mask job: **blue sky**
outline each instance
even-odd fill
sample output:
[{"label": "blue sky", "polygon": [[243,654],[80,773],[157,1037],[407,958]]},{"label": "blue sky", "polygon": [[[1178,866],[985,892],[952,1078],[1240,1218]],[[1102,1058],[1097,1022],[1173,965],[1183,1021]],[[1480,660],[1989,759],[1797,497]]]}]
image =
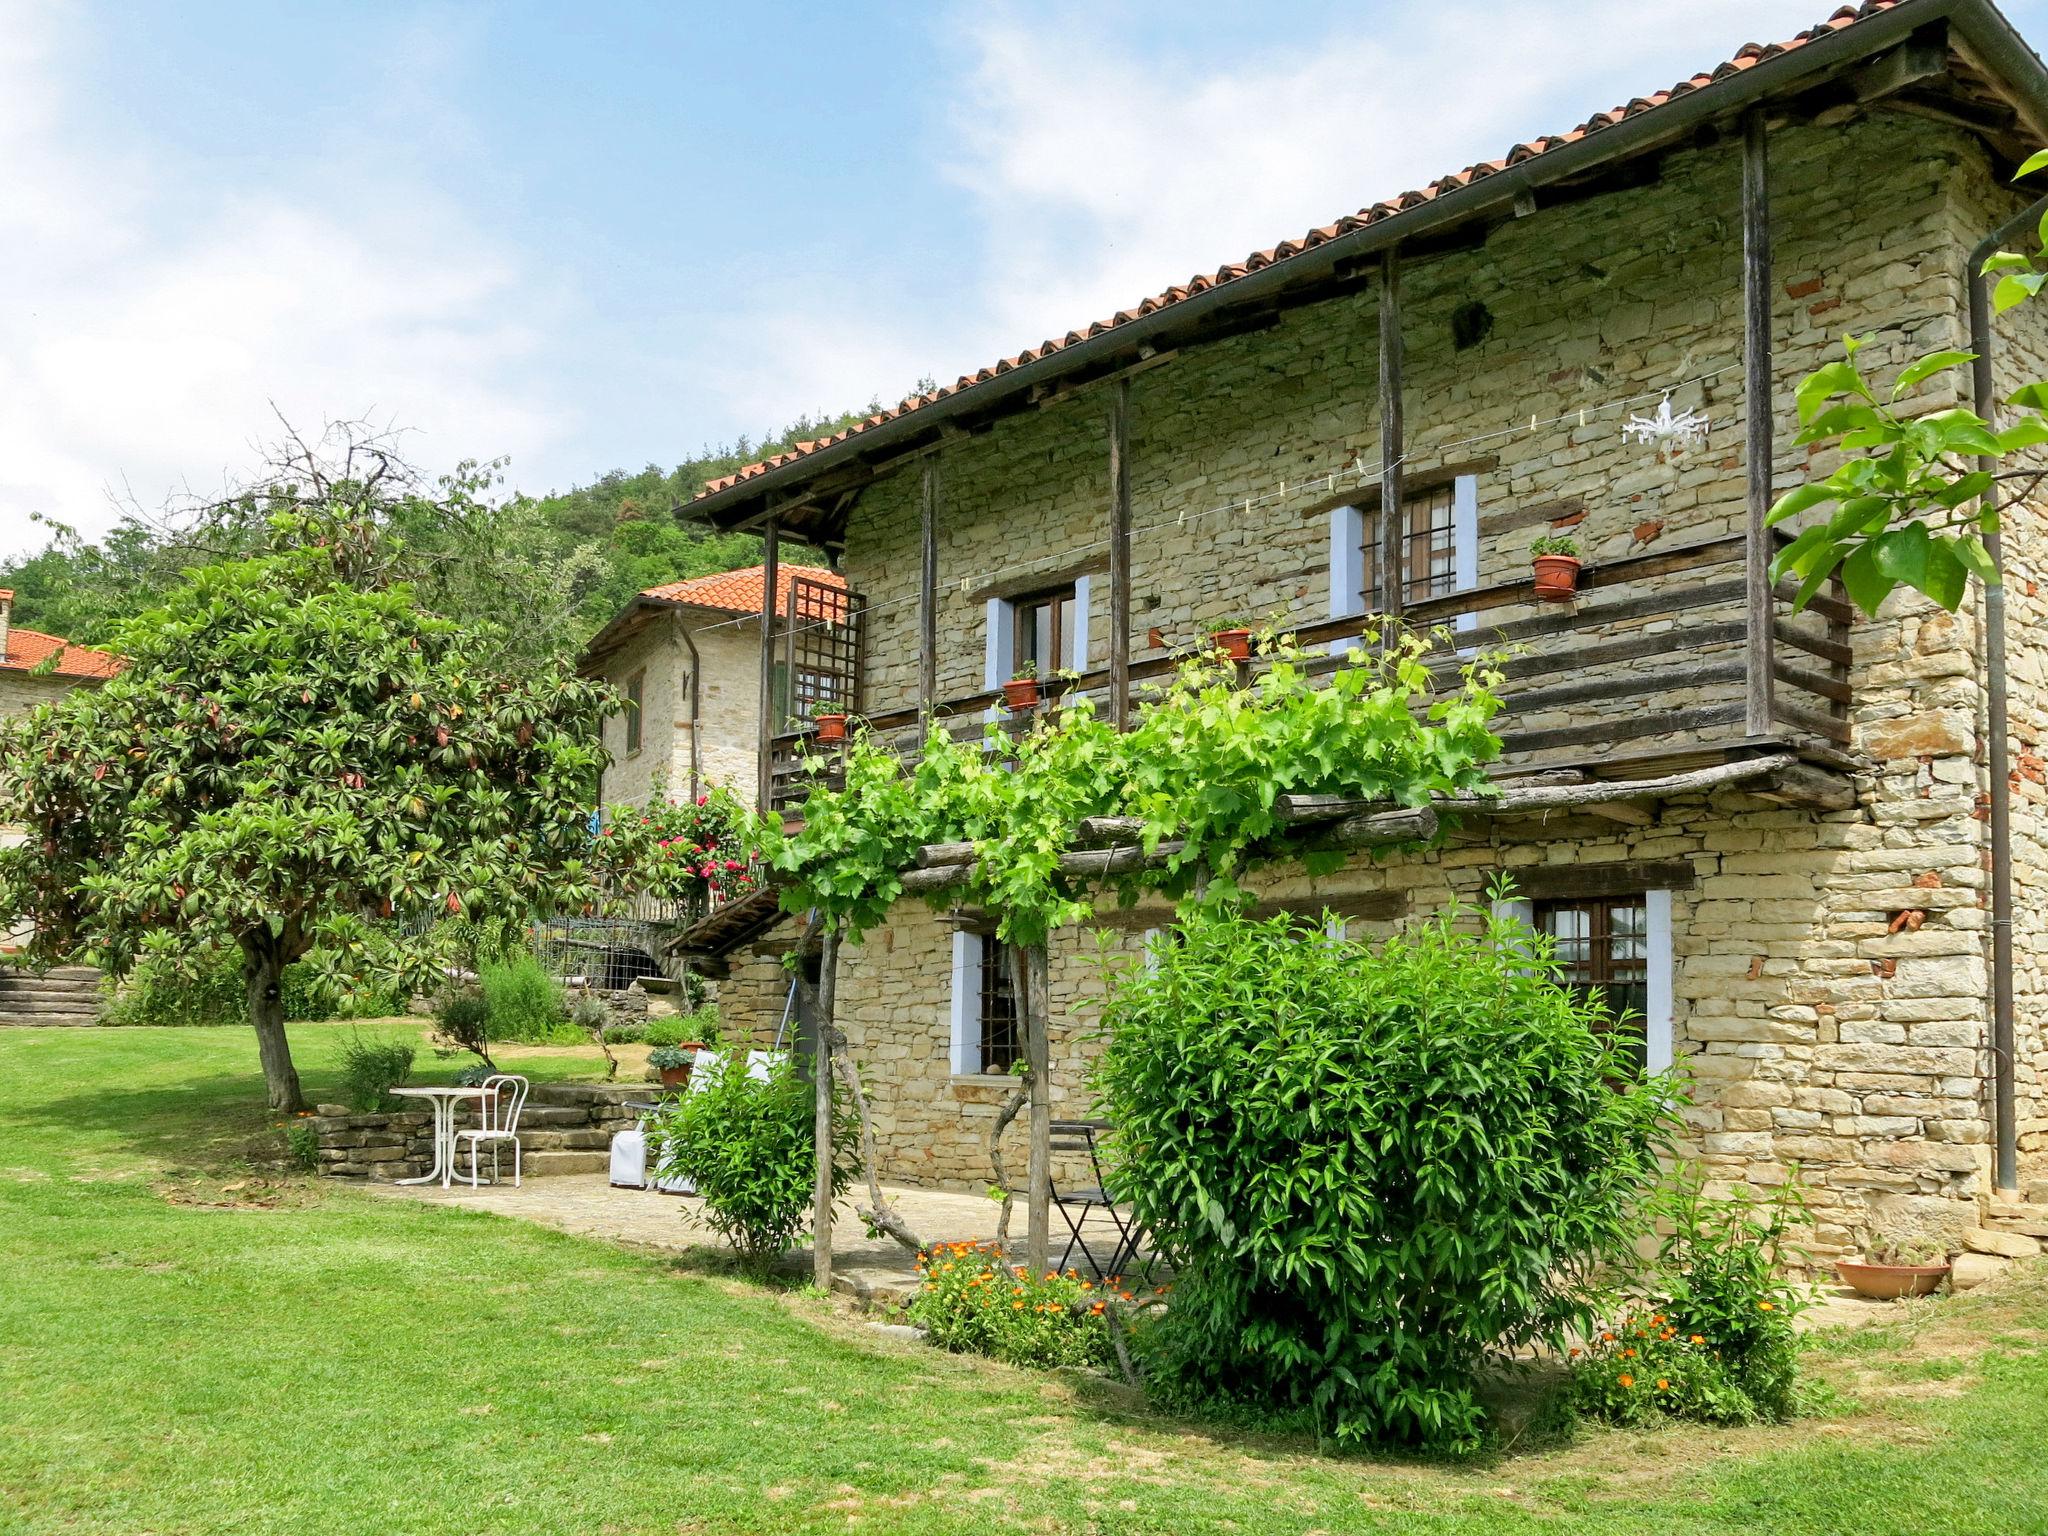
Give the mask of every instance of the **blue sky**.
[{"label": "blue sky", "polygon": [[[121,495],[149,508],[252,467],[280,412],[299,425],[364,415],[408,429],[420,463],[510,455],[510,484],[545,491],[777,427],[794,415],[902,395],[923,374],[945,379],[1288,235],[1718,62],[1747,40],[1783,38],[1827,13],[1825,0],[1371,4],[864,5],[240,3],[0,1],[0,553],[39,543],[32,510],[102,529]],[[2048,0],[2007,8],[2037,42],[2048,32]]]}]

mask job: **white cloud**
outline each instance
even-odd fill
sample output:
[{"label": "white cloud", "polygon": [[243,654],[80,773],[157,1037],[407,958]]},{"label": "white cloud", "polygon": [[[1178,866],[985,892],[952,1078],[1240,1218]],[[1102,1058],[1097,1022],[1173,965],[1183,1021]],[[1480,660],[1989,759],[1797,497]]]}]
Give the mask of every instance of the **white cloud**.
[{"label": "white cloud", "polygon": [[[1556,0],[1508,5],[1376,6],[1310,46],[1278,46],[1232,60],[1203,55],[1198,27],[1181,50],[1161,58],[1156,41],[1106,33],[1079,8],[1062,14],[975,11],[960,28],[975,65],[961,84],[954,116],[961,148],[951,174],[979,208],[988,263],[983,331],[1009,353],[1386,197],[1505,150],[1517,139],[1555,131],[1729,56],[1748,37],[1782,39],[1814,19],[1812,0],[1721,0],[1657,9],[1654,33],[1638,0]],[[953,374],[992,359],[994,353],[958,359]]]},{"label": "white cloud", "polygon": [[511,447],[530,454],[550,444],[574,418],[529,365],[564,300],[533,285],[515,259],[429,190],[356,175],[349,163],[328,164],[300,197],[221,189],[178,165],[88,146],[90,105],[66,90],[69,35],[57,12],[24,10],[0,34],[0,290],[10,297],[0,308],[0,552],[38,541],[27,514],[39,510],[94,531],[112,520],[109,490],[127,487],[146,508],[187,487],[206,492],[254,463],[252,446],[277,435],[272,408],[314,429],[330,415],[372,415],[415,430],[414,453],[429,468]]}]

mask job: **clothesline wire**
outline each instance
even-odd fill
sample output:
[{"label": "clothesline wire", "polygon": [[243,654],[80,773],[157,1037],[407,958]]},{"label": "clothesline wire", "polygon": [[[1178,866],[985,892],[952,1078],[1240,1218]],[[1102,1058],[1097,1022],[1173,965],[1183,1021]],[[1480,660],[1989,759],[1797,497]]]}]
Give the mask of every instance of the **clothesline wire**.
[{"label": "clothesline wire", "polygon": [[[1130,529],[1132,537],[1230,512],[1245,512],[1308,494],[1331,494],[1344,482],[1363,484],[1379,479],[1385,461],[1362,461],[1355,455],[1343,466],[1298,478],[1284,478],[1272,489],[1233,499],[1199,512],[1184,512]],[[1728,364],[1645,392],[1594,405],[1572,408],[1546,418],[1532,415],[1528,422],[1429,445],[1426,452],[1434,458],[1450,451],[1519,436],[1568,422],[1586,423],[1591,418],[1664,398],[1674,391],[1739,370],[1739,364]],[[800,621],[790,614],[780,633],[842,626],[856,616],[867,617],[914,605],[921,597],[915,594],[881,603],[866,603],[858,610]],[[985,587],[1032,574],[1042,562],[1024,562],[992,572],[980,571],[962,583],[962,590],[975,585]],[[700,632],[738,626],[759,626],[761,616],[756,612],[702,626]],[[1087,554],[1109,547],[1106,535],[1066,549],[1067,556]],[[1404,453],[1395,463],[1405,466],[1413,454]]]}]

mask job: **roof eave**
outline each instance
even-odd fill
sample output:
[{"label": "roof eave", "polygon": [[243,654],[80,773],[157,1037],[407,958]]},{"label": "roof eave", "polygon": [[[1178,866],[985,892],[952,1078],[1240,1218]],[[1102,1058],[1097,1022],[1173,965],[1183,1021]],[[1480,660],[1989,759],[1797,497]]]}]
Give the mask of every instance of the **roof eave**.
[{"label": "roof eave", "polygon": [[759,519],[755,504],[796,489],[832,470],[907,444],[1029,389],[1145,346],[1203,318],[1351,266],[1384,248],[1474,218],[1530,189],[1578,176],[1603,164],[1637,154],[1855,59],[1892,47],[1932,21],[1947,19],[2027,106],[2038,124],[2048,125],[2048,69],[1989,0],[1901,0],[1900,4],[1603,128],[1464,186],[1060,349],[774,468],[686,503],[677,515],[727,530]]}]

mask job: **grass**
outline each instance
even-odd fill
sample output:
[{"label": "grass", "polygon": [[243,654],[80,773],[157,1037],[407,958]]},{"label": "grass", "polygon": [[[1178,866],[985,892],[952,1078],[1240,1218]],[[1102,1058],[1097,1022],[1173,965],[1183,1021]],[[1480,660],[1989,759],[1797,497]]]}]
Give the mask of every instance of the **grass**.
[{"label": "grass", "polygon": [[[1890,1329],[1822,1340],[1814,1361],[1836,1404],[1825,1417],[1775,1430],[1604,1432],[1468,1466],[1321,1457],[1302,1442],[1202,1430],[1153,1418],[1124,1391],[1086,1378],[1028,1374],[880,1337],[827,1301],[683,1271],[671,1261],[455,1208],[401,1202],[243,1166],[280,1142],[261,1105],[253,1039],[245,1030],[0,1031],[0,1530],[24,1533],[559,1533],[1057,1530],[1130,1532],[1704,1533],[1938,1529],[1951,1536],[2048,1530],[2048,1285],[2038,1276],[1956,1301],[1902,1310]],[[293,1026],[294,1047],[313,1097],[330,1097],[345,1026]],[[588,1051],[521,1061],[536,1076],[593,1070]],[[424,1056],[422,1077],[454,1070]]]}]

